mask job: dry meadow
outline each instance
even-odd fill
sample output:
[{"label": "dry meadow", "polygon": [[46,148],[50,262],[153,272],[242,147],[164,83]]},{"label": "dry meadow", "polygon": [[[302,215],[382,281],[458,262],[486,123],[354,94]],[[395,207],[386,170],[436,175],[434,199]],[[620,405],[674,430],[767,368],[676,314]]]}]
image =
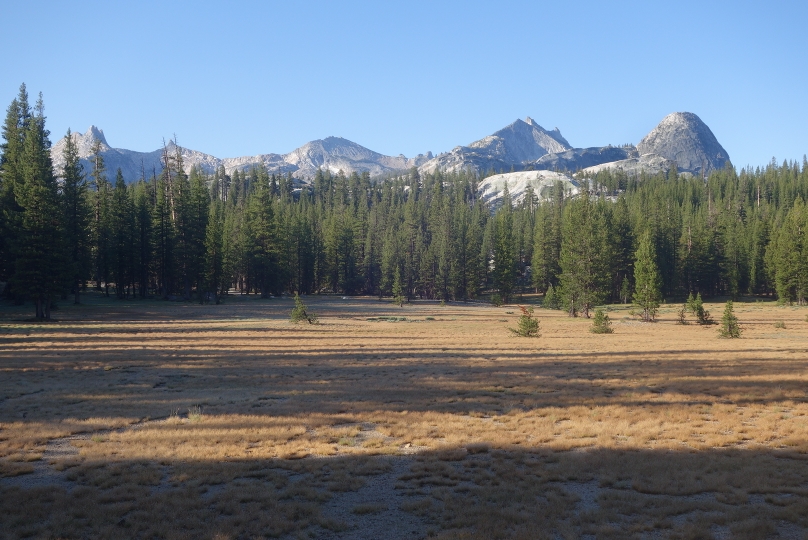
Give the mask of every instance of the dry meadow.
[{"label": "dry meadow", "polygon": [[[320,317],[320,325],[290,324],[291,300],[230,297],[220,306],[148,301],[112,301],[88,295],[85,306],[63,306],[48,325],[24,321],[29,312],[7,306],[0,311],[0,536],[4,538],[483,538],[808,538],[808,309],[777,306],[768,302],[736,302],[743,338],[718,339],[716,326],[676,325],[676,305],[663,309],[658,323],[638,323],[623,306],[611,310],[614,334],[588,333],[590,321],[539,309],[540,338],[514,337],[506,328],[517,324],[517,306],[417,303],[401,308],[369,298],[309,297],[304,300]],[[722,305],[709,304],[714,318],[720,319]]]}]

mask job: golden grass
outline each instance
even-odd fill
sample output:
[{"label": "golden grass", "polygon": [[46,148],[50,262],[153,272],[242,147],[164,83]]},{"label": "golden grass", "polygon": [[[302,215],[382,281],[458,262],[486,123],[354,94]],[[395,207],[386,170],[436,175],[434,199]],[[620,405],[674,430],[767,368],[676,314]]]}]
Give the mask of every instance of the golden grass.
[{"label": "golden grass", "polygon": [[[508,333],[514,309],[459,304],[395,307],[371,300],[307,299],[309,306],[321,316],[321,325],[298,327],[287,322],[291,301],[236,298],[221,306],[104,302],[59,310],[60,322],[44,325],[15,322],[11,311],[0,325],[0,475],[19,479],[45,468],[66,475],[55,489],[17,487],[0,479],[0,513],[10,516],[11,536],[85,536],[234,537],[344,531],[348,525],[323,513],[323,502],[364,488],[366,478],[390,471],[386,456],[415,455],[407,473],[396,479],[402,510],[424,521],[439,538],[572,537],[588,534],[606,537],[642,536],[650,531],[673,537],[708,536],[718,528],[736,536],[773,533],[783,526],[808,528],[808,332],[804,310],[759,303],[735,304],[744,334],[741,340],[719,340],[714,326],[676,325],[676,308],[665,308],[657,324],[638,324],[623,307],[612,312],[614,335],[589,334],[589,322],[538,309],[543,337],[523,340]],[[356,516],[384,516],[393,509],[384,502],[356,504],[346,510]],[[71,455],[49,458],[48,442],[76,434]],[[594,501],[583,500],[575,485],[596,485]],[[771,524],[765,531],[750,522]],[[144,519],[152,512],[164,519]]]}]

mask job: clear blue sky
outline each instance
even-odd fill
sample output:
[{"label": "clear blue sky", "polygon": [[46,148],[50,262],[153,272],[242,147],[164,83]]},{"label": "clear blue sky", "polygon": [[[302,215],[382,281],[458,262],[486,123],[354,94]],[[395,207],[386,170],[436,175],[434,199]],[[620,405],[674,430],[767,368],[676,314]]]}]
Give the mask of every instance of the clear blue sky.
[{"label": "clear blue sky", "polygon": [[808,1],[679,1],[665,2],[421,1],[157,2],[84,2],[0,0],[1,33],[0,102],[4,111],[24,81],[32,95],[42,90],[54,143],[69,128],[83,133],[91,123],[103,128],[111,146],[144,151],[152,150],[176,133],[181,145],[222,157],[289,151],[313,139],[339,135],[387,155],[439,152],[481,138],[519,118],[530,116],[547,129],[558,127],[573,146],[636,143],[670,111],[692,111],[711,127],[737,167],[764,165],[774,157],[801,160],[808,146]]}]

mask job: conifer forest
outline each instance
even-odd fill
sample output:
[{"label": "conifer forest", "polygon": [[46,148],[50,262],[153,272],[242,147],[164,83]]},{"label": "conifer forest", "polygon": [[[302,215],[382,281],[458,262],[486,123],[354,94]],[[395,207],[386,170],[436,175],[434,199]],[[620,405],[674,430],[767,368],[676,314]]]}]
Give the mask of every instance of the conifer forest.
[{"label": "conifer forest", "polygon": [[[629,301],[635,288],[635,267],[656,264],[660,297],[677,300],[699,292],[703,297],[753,295],[775,298],[785,303],[805,303],[808,292],[808,208],[808,161],[774,161],[762,167],[714,171],[706,178],[670,173],[635,177],[605,171],[581,180],[584,190],[572,198],[560,184],[541,197],[528,189],[525,196],[513,201],[507,192],[493,204],[478,197],[477,185],[484,176],[468,173],[419,174],[417,169],[386,179],[373,179],[367,174],[318,172],[309,184],[256,167],[227,174],[222,167],[212,175],[184,166],[180,154],[166,151],[162,171],[143,171],[142,179],[127,185],[119,171],[108,170],[98,148],[86,171],[70,138],[64,150],[64,170],[54,170],[42,97],[31,105],[24,86],[8,108],[3,126],[0,171],[0,278],[8,302],[31,302],[39,319],[48,319],[54,302],[81,302],[81,293],[91,287],[122,299],[153,297],[217,303],[233,291],[265,297],[293,293],[390,296],[397,290],[407,299],[469,300],[494,293],[507,303],[522,293],[552,291],[553,300],[570,314],[590,316],[597,305]],[[650,239],[650,248],[639,249],[644,238]]]}]

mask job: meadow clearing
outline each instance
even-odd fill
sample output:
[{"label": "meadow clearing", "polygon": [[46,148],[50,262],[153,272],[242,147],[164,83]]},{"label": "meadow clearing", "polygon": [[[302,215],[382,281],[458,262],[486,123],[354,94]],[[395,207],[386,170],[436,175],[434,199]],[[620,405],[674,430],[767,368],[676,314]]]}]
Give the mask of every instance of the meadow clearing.
[{"label": "meadow clearing", "polygon": [[[305,297],[321,324],[290,324],[291,299],[229,298],[220,306],[153,301],[115,301],[88,295],[84,306],[63,305],[52,323],[25,322],[29,309],[4,307],[0,311],[0,535],[4,538],[459,538],[808,538],[808,309],[751,301],[734,304],[744,334],[741,339],[718,339],[716,326],[676,325],[678,305],[664,306],[657,323],[640,323],[622,306],[611,310],[614,334],[588,333],[591,320],[567,318],[561,311],[535,310],[541,322],[541,338],[518,338],[509,333],[520,313],[516,306],[417,302],[402,308],[370,298]],[[724,305],[706,304],[717,320]]]}]

